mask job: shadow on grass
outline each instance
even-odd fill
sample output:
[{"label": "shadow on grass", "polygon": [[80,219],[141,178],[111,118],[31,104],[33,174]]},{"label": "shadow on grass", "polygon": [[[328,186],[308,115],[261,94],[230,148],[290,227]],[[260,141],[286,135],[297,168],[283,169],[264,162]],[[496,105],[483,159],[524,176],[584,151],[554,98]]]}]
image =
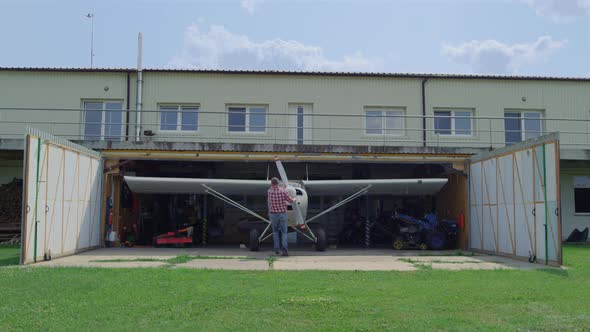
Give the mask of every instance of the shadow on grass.
[{"label": "shadow on grass", "polygon": [[569,275],[568,270],[555,268],[548,268],[546,269],[539,269],[539,271],[558,276],[563,277],[569,277]]},{"label": "shadow on grass", "polygon": [[19,257],[17,255],[16,257],[0,258],[0,267],[3,266],[18,265],[20,261]]}]

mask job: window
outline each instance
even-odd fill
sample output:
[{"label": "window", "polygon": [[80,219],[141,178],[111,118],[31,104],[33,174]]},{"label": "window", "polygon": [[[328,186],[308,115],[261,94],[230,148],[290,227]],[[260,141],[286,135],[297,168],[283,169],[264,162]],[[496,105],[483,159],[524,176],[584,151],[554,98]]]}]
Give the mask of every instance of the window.
[{"label": "window", "polygon": [[574,197],[575,213],[590,213],[590,176],[575,176],[574,179]]},{"label": "window", "polygon": [[365,110],[365,133],[369,135],[384,135],[400,136],[404,134],[404,110],[398,109],[387,109],[369,108]]},{"label": "window", "polygon": [[230,106],[228,109],[228,132],[245,132],[262,133],[266,132],[266,120],[267,106]]},{"label": "window", "polygon": [[436,110],[434,113],[434,124],[435,134],[444,135],[472,136],[472,111],[456,110]]},{"label": "window", "polygon": [[160,108],[160,131],[198,131],[198,116],[199,106],[179,105],[162,105]]},{"label": "window", "polygon": [[505,137],[505,144],[510,145],[525,140],[537,137],[542,134],[542,119],[541,112],[535,111],[524,112],[516,111],[508,111],[504,113]]},{"label": "window", "polygon": [[122,101],[83,101],[84,115],[84,140],[99,140],[103,139],[108,140],[120,140],[122,136],[123,124],[123,113],[122,109],[123,105]]}]

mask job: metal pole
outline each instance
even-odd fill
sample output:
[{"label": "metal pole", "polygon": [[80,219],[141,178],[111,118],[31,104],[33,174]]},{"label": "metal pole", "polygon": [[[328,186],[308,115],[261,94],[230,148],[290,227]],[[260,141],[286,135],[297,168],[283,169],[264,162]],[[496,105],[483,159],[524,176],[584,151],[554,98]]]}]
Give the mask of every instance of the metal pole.
[{"label": "metal pole", "polygon": [[141,31],[138,35],[138,46],[137,69],[137,80],[136,103],[136,141],[140,141],[141,137],[141,125],[142,93],[143,82],[142,61],[142,35]]},{"label": "metal pole", "polygon": [[85,17],[90,19],[91,21],[91,36],[90,55],[90,68],[93,68],[93,59],[94,55],[93,48],[93,34],[94,28],[93,30],[94,20],[94,14],[92,13],[88,13]]},{"label": "metal pole", "polygon": [[36,257],[37,259],[37,239],[38,223],[37,219],[38,215],[38,206],[39,184],[39,178],[40,166],[39,164],[40,160],[40,156],[41,138],[38,138],[37,151],[37,156],[36,183],[35,200],[34,215],[34,221],[35,225],[34,232],[34,256],[33,258],[35,263],[37,262]]},{"label": "metal pole", "polygon": [[[545,265],[548,265],[548,212],[547,189],[547,185],[546,180],[547,182],[546,171],[546,147],[544,142],[542,146],[543,156],[543,184],[544,192],[545,214],[545,223],[544,227],[545,235]],[[556,189],[559,190],[559,188]]]}]

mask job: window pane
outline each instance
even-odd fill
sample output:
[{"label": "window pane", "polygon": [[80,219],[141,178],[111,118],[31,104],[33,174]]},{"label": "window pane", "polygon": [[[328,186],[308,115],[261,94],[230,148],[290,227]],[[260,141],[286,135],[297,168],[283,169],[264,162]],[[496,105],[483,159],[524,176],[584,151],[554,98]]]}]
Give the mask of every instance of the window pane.
[{"label": "window pane", "polygon": [[520,113],[516,112],[505,112],[505,119],[504,123],[505,129],[505,144],[510,145],[521,141],[522,137]]},{"label": "window pane", "polygon": [[435,130],[435,134],[448,135],[452,134],[451,129],[451,112],[449,111],[435,111],[434,114],[435,117],[434,122]]},{"label": "window pane", "polygon": [[266,109],[264,108],[250,108],[249,127],[249,131],[254,132],[265,132],[266,128]]},{"label": "window pane", "polygon": [[246,108],[240,107],[230,107],[228,110],[228,131],[233,132],[245,132],[246,128]]},{"label": "window pane", "polygon": [[297,140],[297,144],[303,144],[304,126],[304,111],[303,107],[299,106],[297,108],[297,129],[296,127],[297,132],[296,134]]},{"label": "window pane", "polygon": [[105,126],[104,139],[121,139],[121,134],[123,121],[122,102],[105,102]]},{"label": "window pane", "polygon": [[89,140],[100,140],[101,136],[102,111],[94,110],[86,110],[85,113],[84,136],[84,139]]},{"label": "window pane", "polygon": [[574,188],[575,212],[576,213],[590,213],[590,188]]},{"label": "window pane", "polygon": [[181,130],[184,131],[194,131],[198,130],[198,108],[194,107],[183,107],[181,110]]},{"label": "window pane", "polygon": [[471,112],[455,112],[455,134],[458,135],[471,135]]},{"label": "window pane", "polygon": [[534,138],[540,136],[542,131],[541,128],[541,114],[537,112],[525,112],[524,115],[524,121],[525,139]]},{"label": "window pane", "polygon": [[391,135],[403,135],[404,122],[403,115],[403,111],[387,111],[386,114],[385,122],[386,134]]},{"label": "window pane", "polygon": [[380,111],[367,111],[366,114],[366,134],[383,134],[382,127],[382,112]]},{"label": "window pane", "polygon": [[172,131],[177,130],[178,112],[178,107],[160,107],[160,130],[168,130]]},{"label": "window pane", "polygon": [[105,111],[105,128],[104,139],[121,139],[122,121],[122,111]]}]

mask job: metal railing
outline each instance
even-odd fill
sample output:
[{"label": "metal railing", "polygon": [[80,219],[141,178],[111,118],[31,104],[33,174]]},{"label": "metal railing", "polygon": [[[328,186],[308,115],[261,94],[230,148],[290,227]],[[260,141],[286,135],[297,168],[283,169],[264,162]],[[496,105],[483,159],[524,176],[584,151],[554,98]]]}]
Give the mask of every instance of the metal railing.
[{"label": "metal railing", "polygon": [[[414,115],[371,117],[381,119],[381,127],[367,128],[367,114],[344,114],[316,113],[303,115],[312,119],[309,126],[297,125],[297,114],[266,112],[264,131],[247,131],[247,124],[237,126],[245,131],[229,131],[228,111],[208,111],[200,109],[198,113],[197,131],[181,131],[182,124],[178,123],[175,130],[160,130],[160,110],[141,110],[144,122],[139,126],[135,124],[136,110],[123,110],[119,111],[103,110],[102,119],[113,114],[108,112],[121,113],[121,122],[97,122],[85,121],[85,110],[77,109],[6,108],[0,108],[0,139],[21,139],[27,126],[35,127],[57,136],[72,140],[88,140],[135,141],[137,126],[142,134],[139,141],[162,141],[220,143],[252,143],[332,145],[406,146],[452,147],[470,147],[475,148],[500,147],[506,145],[507,134],[517,134],[522,138],[535,136],[550,132],[560,132],[561,146],[568,148],[584,148],[590,145],[590,118],[561,118],[545,117],[539,119],[541,130],[505,130],[505,120],[513,118],[482,116],[470,116],[469,135],[441,134],[441,132],[464,132],[466,129],[454,129],[453,125],[447,129],[436,129],[434,122],[442,117]],[[387,128],[385,120],[399,120],[403,125],[399,128]],[[84,130],[92,126],[100,127],[100,136],[87,134]],[[464,116],[443,117],[452,123],[458,119],[466,120]],[[422,125],[422,119],[426,119],[426,129]]]}]

